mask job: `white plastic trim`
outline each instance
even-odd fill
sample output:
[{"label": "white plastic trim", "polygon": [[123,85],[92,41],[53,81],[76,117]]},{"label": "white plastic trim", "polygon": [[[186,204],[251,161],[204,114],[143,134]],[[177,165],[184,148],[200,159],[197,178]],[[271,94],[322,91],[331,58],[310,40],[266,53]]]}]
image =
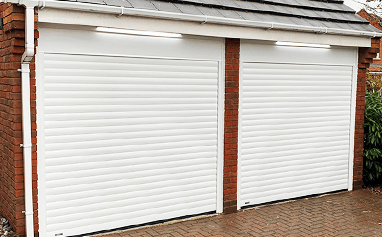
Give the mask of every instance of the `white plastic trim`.
[{"label": "white plastic trim", "polygon": [[238,146],[237,175],[237,210],[241,210],[241,161],[242,141],[242,108],[243,88],[243,62],[244,61],[240,60],[239,75],[239,93],[238,114]]},{"label": "white plastic trim", "polygon": [[350,144],[349,151],[349,178],[348,189],[349,191],[353,190],[353,179],[354,173],[353,175],[354,159],[354,152],[355,126],[356,108],[356,104],[357,82],[357,73],[358,67],[357,69],[358,61],[358,49],[356,52],[356,56],[354,62],[352,80],[351,100],[351,104],[350,125],[350,139],[349,146]]}]

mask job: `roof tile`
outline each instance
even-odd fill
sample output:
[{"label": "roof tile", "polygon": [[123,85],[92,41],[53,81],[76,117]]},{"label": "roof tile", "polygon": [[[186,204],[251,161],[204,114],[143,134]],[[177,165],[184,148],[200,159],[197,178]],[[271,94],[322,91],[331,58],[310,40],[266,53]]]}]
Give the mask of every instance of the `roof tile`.
[{"label": "roof tile", "polygon": [[204,15],[211,16],[220,17],[224,17],[217,9],[205,7],[199,6],[195,7],[200,10]]},{"label": "roof tile", "polygon": [[169,12],[182,13],[173,3],[164,2],[156,1],[152,1],[152,3],[158,10],[163,11]]},{"label": "roof tile", "polygon": [[112,6],[116,6],[120,7],[121,5],[121,7],[132,8],[133,6],[128,2],[121,0],[123,1],[119,0],[101,0],[107,5]]},{"label": "roof tile", "polygon": [[221,9],[217,10],[225,17],[227,18],[240,19],[242,20],[243,18],[235,11]]},{"label": "roof tile", "polygon": [[214,0],[200,0],[201,2],[201,3],[209,5],[220,5],[220,3],[218,1]]},{"label": "roof tile", "polygon": [[174,5],[183,13],[187,14],[196,15],[203,15],[203,13],[198,9],[194,6],[191,5],[189,6],[181,4],[175,3]]},{"label": "roof tile", "polygon": [[141,9],[153,10],[157,10],[157,9],[150,1],[144,0],[127,0],[134,8]]},{"label": "roof tile", "polygon": [[244,19],[244,20],[255,21],[261,21],[263,20],[256,15],[258,14],[246,12],[240,12],[242,11],[236,13]]},{"label": "roof tile", "polygon": [[229,0],[217,0],[221,5],[237,8],[239,8],[239,5],[235,2],[237,1]]}]

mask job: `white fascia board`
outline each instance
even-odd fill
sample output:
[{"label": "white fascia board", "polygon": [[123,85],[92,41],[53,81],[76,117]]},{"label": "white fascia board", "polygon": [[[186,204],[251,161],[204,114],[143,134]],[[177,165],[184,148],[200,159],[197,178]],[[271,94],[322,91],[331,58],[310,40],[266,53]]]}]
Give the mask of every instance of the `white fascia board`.
[{"label": "white fascia board", "polygon": [[[105,6],[93,6],[97,9],[91,12],[78,9],[69,10],[56,7],[52,8],[47,5],[44,8],[39,10],[38,21],[42,23],[50,23],[70,25],[78,25],[96,27],[111,27],[125,29],[156,31],[186,34],[191,35],[247,39],[277,41],[286,41],[303,43],[326,44],[339,46],[362,47],[371,47],[370,35],[360,34],[356,35],[352,30],[351,34],[332,34],[328,28],[327,34],[319,33],[316,28],[296,29],[289,29],[287,27],[283,30],[274,26],[270,27],[269,23],[260,23],[255,26],[251,25],[251,21],[245,21],[241,20],[233,21],[230,19],[219,18],[219,22],[215,22],[209,17],[178,14],[173,16],[179,16],[179,19],[167,17],[154,16],[150,17],[142,17],[141,11],[147,12],[148,11],[130,9],[128,13],[125,7],[123,13],[122,8],[112,7],[106,9],[115,11],[106,11],[110,14],[105,14]],[[159,16],[162,12],[150,11]],[[57,5],[62,4],[67,2],[58,2]]]},{"label": "white fascia board", "polygon": [[[243,26],[260,28],[275,29],[310,32],[329,34],[337,34],[352,35],[374,37],[382,37],[382,33],[364,31],[340,29],[322,27],[306,26],[278,23],[254,21],[219,17],[201,15],[196,15],[177,13],[160,11],[140,9],[119,7],[103,5],[76,2],[49,0],[24,0],[25,2],[33,3],[37,6],[80,11],[85,11],[107,13],[122,15],[146,17],[153,18],[200,22],[201,23],[210,23],[228,25]],[[23,0],[2,0],[2,1],[6,1],[18,3]]]}]

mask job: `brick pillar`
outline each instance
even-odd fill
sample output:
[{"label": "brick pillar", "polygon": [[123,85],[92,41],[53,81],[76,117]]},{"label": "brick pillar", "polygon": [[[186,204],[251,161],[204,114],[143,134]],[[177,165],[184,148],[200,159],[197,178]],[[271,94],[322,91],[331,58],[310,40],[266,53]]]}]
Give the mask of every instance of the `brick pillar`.
[{"label": "brick pillar", "polygon": [[[22,118],[21,75],[18,71],[21,67],[21,58],[25,48],[24,27],[25,29],[25,7],[7,3],[0,5],[0,16],[3,17],[4,29],[0,31],[1,48],[0,49],[0,73],[1,77],[0,90],[0,138],[1,142],[0,153],[0,214],[9,220],[11,226],[18,236],[25,236],[25,214],[21,212],[25,211],[24,200],[23,150],[19,145],[23,143],[22,136]],[[31,106],[32,128],[32,141],[33,145],[32,149],[34,212],[35,231],[38,231],[37,206],[37,164],[36,141],[36,95],[34,62],[30,63],[31,75]]]},{"label": "brick pillar", "polygon": [[354,151],[353,176],[353,188],[354,190],[362,188],[363,162],[363,155],[364,133],[365,98],[366,84],[366,71],[370,64],[376,56],[379,51],[380,42],[380,38],[372,38],[371,48],[359,48],[358,68],[357,79],[356,106],[355,129]]},{"label": "brick pillar", "polygon": [[240,46],[240,39],[226,39],[225,42],[225,108],[224,123],[225,121],[224,130],[224,163],[223,186],[223,213],[232,213],[237,211],[237,182],[238,138],[238,113],[239,91],[239,68]]}]

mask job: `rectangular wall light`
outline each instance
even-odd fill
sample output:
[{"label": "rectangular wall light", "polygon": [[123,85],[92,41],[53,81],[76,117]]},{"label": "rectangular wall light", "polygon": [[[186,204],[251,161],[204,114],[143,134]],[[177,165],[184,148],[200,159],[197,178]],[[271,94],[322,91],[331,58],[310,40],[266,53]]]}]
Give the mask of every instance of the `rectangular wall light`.
[{"label": "rectangular wall light", "polygon": [[182,34],[175,33],[159,32],[150,31],[136,30],[132,30],[115,28],[101,27],[97,27],[96,30],[100,32],[104,32],[122,34],[141,35],[148,36],[163,37],[167,37],[178,38],[182,37]]},{"label": "rectangular wall light", "polygon": [[330,45],[318,44],[302,43],[288,42],[278,41],[274,44],[284,46],[288,46],[305,47],[309,47],[324,48],[328,48],[332,47]]}]

